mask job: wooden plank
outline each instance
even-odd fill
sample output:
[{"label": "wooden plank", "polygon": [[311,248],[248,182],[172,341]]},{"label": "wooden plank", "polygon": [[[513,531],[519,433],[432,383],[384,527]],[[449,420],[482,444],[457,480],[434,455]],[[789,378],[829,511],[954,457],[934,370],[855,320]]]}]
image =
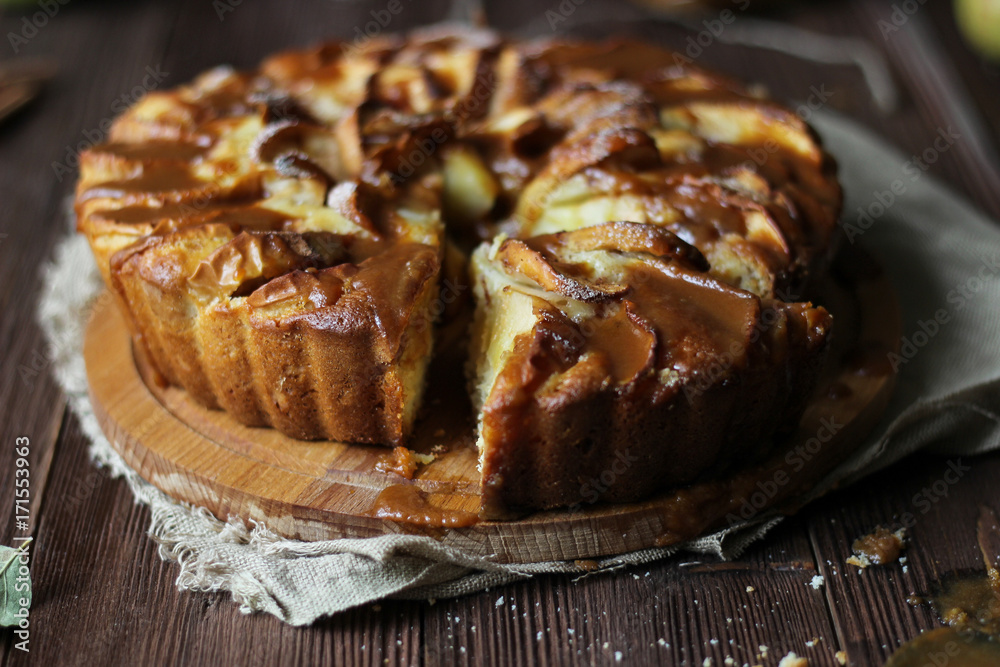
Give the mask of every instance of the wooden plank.
[{"label": "wooden plank", "polygon": [[[789,650],[809,657],[812,665],[835,665],[836,639],[826,608],[823,593],[807,585],[815,573],[810,562],[801,562],[800,557],[808,558],[808,545],[801,544],[801,526],[791,523],[764,547],[733,563],[718,563],[715,558],[685,554],[666,561],[576,580],[571,576],[552,575],[457,599],[441,600],[424,610],[424,663],[472,665],[484,664],[678,664],[701,665],[707,657],[722,666],[727,656],[741,664],[776,664]],[[793,560],[782,562],[781,555],[794,554]]]},{"label": "wooden plank", "polygon": [[[159,562],[153,543],[144,535],[149,513],[135,507],[123,484],[101,483],[116,490],[100,497],[101,509],[79,508],[55,521],[53,514],[66,508],[61,498],[44,507],[35,567],[36,603],[33,612],[33,647],[45,647],[33,656],[44,664],[72,662],[84,654],[114,664],[199,660],[201,650],[225,663],[305,655],[301,646],[309,637],[267,616],[243,617],[227,597],[180,594],[171,585],[175,572]],[[10,276],[33,274],[60,227],[40,222],[56,219],[55,213],[76,177],[71,174],[53,186],[49,162],[65,160],[67,150],[85,138],[81,130],[95,131],[111,113],[111,104],[141,80],[146,65],[162,65],[172,83],[183,80],[161,56],[176,7],[162,4],[125,6],[79,6],[62,14],[32,41],[33,53],[59,53],[62,74],[47,96],[30,109],[38,115],[25,115],[1,128],[0,198],[12,213],[4,219],[0,284],[16,288],[0,291],[0,301],[8,314],[0,323],[0,341],[5,341],[16,327],[26,330],[3,355],[4,365],[23,361],[42,339],[31,321],[37,292]],[[371,664],[382,664],[384,659],[409,663],[410,631],[404,619],[419,615],[411,610],[401,612],[387,605],[386,618],[370,611],[344,615],[311,633],[318,663],[361,657]],[[14,385],[15,373],[3,373],[2,425],[13,432],[41,432],[23,417],[28,399],[36,406],[54,405],[61,415],[62,404],[37,391],[33,397]],[[100,477],[86,461],[78,433],[62,440],[60,447],[77,445],[79,454],[56,463],[61,476],[55,488],[89,489]],[[215,44],[218,50],[207,63],[195,65],[196,71],[222,62],[221,51],[227,47],[209,32],[182,25],[174,34],[174,53],[192,53],[192,44]],[[285,15],[290,23],[324,32],[330,21],[302,21],[302,15],[276,3],[269,12],[257,15],[257,35],[275,36],[274,23],[259,19]],[[94,606],[81,605],[78,583],[87,582],[89,591],[111,592]],[[253,61],[278,46],[264,38]],[[19,16],[4,17],[3,32],[20,25]],[[42,367],[40,386],[53,394],[54,386]],[[160,639],[153,654],[144,646],[146,637]],[[95,560],[108,566],[95,578],[91,565]],[[212,607],[221,601],[223,620],[212,618]],[[47,178],[19,179],[20,173],[42,173]],[[350,636],[347,642],[330,639],[337,630]],[[186,606],[184,611],[171,610],[167,599]],[[149,579],[160,585],[153,592],[143,589]],[[41,539],[50,537],[64,542],[65,549]],[[10,297],[28,305],[11,310]],[[242,27],[222,36],[231,43]],[[80,516],[95,516],[93,524],[78,521]],[[312,6],[330,11],[330,3],[316,3]],[[0,460],[9,470],[6,446]],[[284,641],[271,641],[272,636],[285,632]],[[39,227],[48,231],[43,239],[37,235]],[[36,165],[22,158],[37,155]],[[15,231],[7,226],[8,220],[19,224]],[[245,637],[260,638],[256,645]]]},{"label": "wooden plank", "polygon": [[[802,100],[811,86],[825,86],[833,91],[829,101],[830,107],[862,118],[892,141],[913,152],[922,151],[934,137],[934,125],[929,123],[914,97],[924,95],[924,90],[903,87],[900,110],[891,116],[880,115],[871,104],[859,72],[845,67],[822,67],[802,62],[788,56],[754,49],[752,58],[746,56],[747,50],[715,42],[704,52],[703,62],[745,79],[764,81],[775,96]],[[838,5],[836,11],[821,6],[797,9],[790,18],[798,25],[822,34],[865,35],[871,37],[872,20],[859,9]],[[957,152],[943,157],[931,169],[931,173],[961,184],[966,168]],[[847,599],[839,594],[830,596],[831,614],[842,620],[848,612],[844,609],[864,608],[876,602],[863,595]],[[858,623],[858,635],[851,638],[862,643],[870,656],[875,656],[883,638],[870,631],[866,625]],[[817,552],[824,560],[832,550],[842,552],[850,543],[847,535],[842,535],[839,540],[817,547]],[[689,33],[681,32],[679,36],[672,35],[670,27],[658,27],[667,43],[683,47]],[[904,594],[882,599],[881,607],[893,605],[902,610],[906,609]],[[852,497],[851,490],[835,496],[837,503],[847,503],[845,497]],[[852,664],[881,664],[881,659],[859,660]],[[846,513],[861,511],[852,505],[847,505]],[[655,33],[654,28],[644,27],[644,34]],[[930,623],[930,618],[922,617],[923,627]],[[863,485],[857,492],[862,495],[868,487]],[[877,46],[882,40],[872,40]],[[905,86],[909,81],[899,80]]]},{"label": "wooden plank", "polygon": [[114,665],[159,664],[385,664],[416,664],[419,634],[420,603],[390,603],[346,613],[304,629],[288,626],[268,614],[243,615],[228,594],[179,592],[174,585],[179,566],[159,560],[156,544],[145,533],[150,520],[148,508],[134,503],[127,485],[90,466],[86,452],[87,442],[72,418],[60,443],[37,537],[33,574],[35,596],[31,616],[31,654],[11,650],[7,665],[79,663],[85,656],[88,663]]},{"label": "wooden plank", "polygon": [[[956,69],[946,58],[940,42],[924,12],[918,11],[909,16],[895,32],[886,32],[885,25],[893,25],[892,9],[883,4],[870,1],[864,2],[864,9],[871,18],[870,22],[883,34],[887,50],[897,65],[908,85],[914,90],[920,111],[929,127],[946,129],[959,137],[947,151],[948,157],[957,157],[960,182],[979,204],[995,216],[1000,217],[1000,154],[970,95],[960,84]],[[941,152],[929,145],[925,150],[928,156]]]},{"label": "wooden plank", "polygon": [[[152,544],[143,533],[149,521],[145,511],[136,509],[122,484],[102,481],[98,487],[114,487],[92,495],[93,503],[58,514],[56,501],[43,505],[40,538],[50,539],[35,562],[39,575],[58,584],[39,594],[36,620],[42,644],[52,647],[42,657],[53,659],[42,664],[79,661],[95,645],[99,656],[112,657],[102,644],[114,645],[122,663],[132,659],[147,661],[137,647],[156,646],[150,657],[168,662],[203,661],[214,658],[246,662],[345,661],[356,656],[372,663],[386,658],[412,665],[442,655],[442,663],[461,656],[460,645],[487,661],[500,662],[514,654],[507,650],[520,641],[526,656],[548,665],[560,658],[584,659],[576,650],[602,664],[615,659],[603,653],[603,641],[621,651],[624,637],[654,635],[628,614],[676,595],[667,572],[657,570],[657,585],[644,585],[646,568],[636,572],[643,580],[630,584],[631,573],[590,579],[574,584],[562,577],[549,577],[497,591],[426,606],[408,603],[387,603],[342,616],[306,630],[288,629],[269,617],[242,617],[226,595],[178,594],[171,585],[177,568],[159,563]],[[33,108],[45,113],[46,123],[31,115],[0,127],[0,199],[7,209],[0,220],[0,232],[8,233],[16,220],[21,240],[13,251],[0,244],[0,303],[6,316],[0,322],[0,346],[5,371],[10,349],[18,349],[21,360],[37,339],[37,330],[30,330],[14,345],[12,333],[28,321],[24,307],[11,308],[12,300],[31,301],[23,288],[29,284],[10,277],[30,275],[49,245],[39,239],[38,228],[49,217],[37,215],[37,202],[55,210],[51,184],[40,178],[23,179],[20,173],[37,173],[62,156],[53,154],[106,113],[109,91],[117,93],[135,82],[121,79],[109,88],[100,84],[122,70],[105,54],[95,67],[90,54],[120,49],[113,42],[128,40],[134,53],[139,49],[122,23],[123,18],[157,12],[160,5],[145,3],[138,7],[86,3],[68,8],[31,43],[37,52],[64,48],[66,54],[88,53],[87,59],[67,57],[78,76],[59,82]],[[705,60],[736,74],[766,81],[776,95],[799,99],[818,78],[838,88],[829,105],[860,118],[908,151],[922,150],[933,132],[905,87],[901,112],[889,118],[878,117],[870,106],[857,73],[850,68],[805,66],[788,57],[755,50],[751,59],[746,50],[715,45]],[[246,24],[257,24],[252,38],[262,44],[259,54],[250,39],[240,40],[241,30],[218,25],[207,2],[198,17],[185,24],[192,32],[175,32],[173,51],[193,50],[191,58],[173,60],[178,81],[222,60],[229,41],[241,43],[241,60],[249,66],[266,52],[262,42],[268,38],[269,21],[290,45],[300,35],[350,30],[352,23],[311,20],[319,14],[279,9],[276,2],[258,11],[245,2],[235,9],[247,14]],[[876,512],[865,503],[878,493],[898,494],[899,480],[918,474],[906,465],[830,498],[817,512],[817,521],[834,519],[845,527],[816,543],[823,562],[844,557],[856,529],[869,528],[870,522],[892,517],[892,504]],[[942,572],[947,565],[980,567],[974,549],[974,507],[977,501],[997,501],[988,481],[998,473],[985,468],[979,490],[952,499],[947,507],[941,504],[939,528],[928,533],[939,541],[916,539],[910,551],[910,577],[921,573],[913,564],[919,560],[927,572],[934,575],[935,549],[953,537],[970,548],[953,554],[937,568]],[[840,3],[801,4],[783,17],[820,32],[851,34],[877,29],[858,10]],[[894,605],[896,615],[908,612],[900,596],[908,592],[897,570],[892,582],[874,577],[876,586],[851,588],[860,598],[848,597],[845,584],[827,578],[831,607],[842,618],[847,609],[873,604]],[[84,447],[74,425],[61,440],[52,467],[54,478],[49,488],[87,488],[92,471],[82,454],[63,456],[68,447]],[[37,399],[45,404],[51,389],[27,391],[8,385],[9,371],[0,380],[7,393],[0,396],[0,424],[5,429],[24,426],[39,434],[44,428],[23,416]],[[526,619],[511,612],[503,627],[524,636],[517,640],[497,634],[501,625],[494,601],[502,594],[542,605]],[[793,548],[771,538],[754,548],[753,557],[779,564],[803,552],[802,533],[791,531]],[[862,623],[857,640],[863,650],[852,664],[879,664],[881,642],[892,637],[871,631]],[[539,627],[589,629],[585,645],[568,646],[568,632],[527,650]],[[466,603],[479,605],[475,613],[487,621],[476,632],[489,628],[490,637],[477,644],[463,634],[469,631]],[[944,156],[930,171],[963,188],[960,169],[952,156]],[[740,591],[724,571],[696,574],[703,589],[731,586],[734,596]],[[987,118],[1000,118],[996,97],[988,92],[976,98]],[[759,632],[747,627],[742,643],[750,645],[780,630],[771,624]],[[425,644],[425,654],[415,650],[420,638],[418,617],[436,628]],[[82,591],[96,597],[100,591],[110,592],[109,600],[93,606],[74,597]],[[710,638],[707,618],[693,629],[686,623],[688,636]],[[909,630],[930,626],[931,618],[918,608]],[[302,4],[338,12],[347,4],[322,1]],[[16,15],[0,18],[1,34],[20,22]],[[538,4],[526,3],[521,16],[541,14],[544,10]],[[972,516],[969,529],[948,515]],[[664,633],[675,630],[661,615],[656,617]],[[449,643],[448,616],[455,627],[456,644]],[[623,655],[655,656],[646,646],[642,653],[623,651]],[[617,620],[597,623],[604,613],[620,616]],[[884,591],[882,587],[893,587],[884,599],[869,597]],[[760,576],[761,588],[771,585],[772,578]],[[958,60],[958,70],[964,78],[969,70]],[[914,530],[924,535],[925,516]],[[13,405],[14,393],[30,394]],[[567,608],[583,608],[564,620]],[[88,583],[94,575],[95,561],[99,571],[91,588]],[[142,70],[134,56],[125,59]],[[149,33],[140,32],[139,41],[148,40]],[[94,517],[89,523],[80,522],[80,516]],[[3,431],[4,444],[13,431]],[[679,625],[675,637],[685,637]],[[55,150],[42,149],[50,142]],[[812,597],[812,588],[801,586]],[[275,39],[268,44],[285,44]]]},{"label": "wooden plank", "polygon": [[[827,579],[830,608],[852,664],[880,664],[904,641],[937,623],[926,608],[913,609],[904,603],[908,593],[925,590],[943,572],[975,565],[975,519],[959,526],[958,514],[969,514],[978,502],[1000,502],[1000,496],[986,485],[969,491],[972,482],[962,481],[966,501],[954,503],[950,520],[939,506],[914,527],[915,546],[909,551],[906,574],[900,566],[870,569],[861,574],[844,564],[851,542],[880,523],[890,523],[913,509],[915,495],[923,488],[917,480],[933,483],[935,475],[942,474],[941,463],[919,459],[901,464],[822,503],[822,509],[810,514],[810,534],[819,558],[820,571]],[[993,139],[978,120],[964,90],[956,92],[955,70],[937,42],[924,9],[883,39],[879,21],[891,20],[891,7],[863,1],[855,6],[872,43],[880,44],[902,73],[898,79],[908,90],[901,114],[906,117],[897,128],[884,127],[887,119],[875,117],[875,123],[916,155],[932,144],[936,127],[956,126],[966,135],[931,167],[930,172],[955,184],[988,212],[999,215],[997,168]],[[977,459],[977,468],[993,469],[999,457],[993,455]],[[994,113],[1000,108],[994,98]]]},{"label": "wooden plank", "polygon": [[[49,372],[51,353],[34,319],[40,284],[36,277],[55,239],[65,232],[62,201],[74,182],[71,174],[59,182],[51,164],[62,161],[85,136],[80,133],[86,127],[99,134],[100,118],[109,114],[111,101],[142,78],[146,63],[152,63],[157,49],[153,35],[162,29],[163,11],[147,12],[131,11],[116,12],[116,26],[101,20],[99,11],[69,23],[53,19],[22,49],[23,56],[51,53],[59,61],[60,74],[43,96],[10,123],[0,128],[0,201],[4,204],[0,241],[0,306],[5,314],[0,323],[0,470],[12,470],[14,438],[26,436],[31,440],[31,488],[35,512],[44,490],[49,457],[63,411],[63,400]],[[0,487],[0,502],[4,508],[12,505],[14,487],[5,480]],[[5,17],[0,24],[0,35],[21,28],[15,17]],[[0,523],[0,542],[10,543],[12,524]],[[86,63],[76,56],[85,50],[90,54]],[[122,31],[122,39],[110,39]]]},{"label": "wooden plank", "polygon": [[[994,454],[974,458],[915,456],[821,503],[809,517],[809,532],[817,553],[822,555],[818,567],[826,579],[828,596],[852,664],[881,664],[899,645],[925,629],[939,625],[927,607],[911,607],[903,602],[910,594],[925,593],[947,573],[969,569],[984,570],[983,559],[977,543],[976,525],[980,504],[1000,508],[1000,495],[994,483],[1000,471],[1000,455]],[[892,527],[908,526],[911,544],[904,554],[906,562],[861,570],[845,563],[852,541],[880,525]]]},{"label": "wooden plank", "polygon": [[943,45],[948,58],[953,64],[952,70],[958,74],[956,84],[962,86],[973,99],[984,122],[988,125],[994,149],[1000,146],[1000,106],[997,102],[996,92],[1000,87],[1000,64],[988,62],[971,48],[959,31],[956,25],[953,8],[954,3],[938,2],[924,5],[927,15]]},{"label": "wooden plank", "polygon": [[385,3],[308,0],[295,3],[294,10],[279,0],[250,3],[227,2],[215,3],[187,0],[182,6],[167,53],[166,66],[183,81],[188,80],[209,68],[224,64],[240,68],[253,68],[266,57],[280,50],[303,47],[329,39],[362,40],[378,34],[408,30],[425,23],[440,20],[447,12],[448,0],[433,0],[426,2],[401,2],[401,9],[382,25],[375,21],[372,12],[385,11]]},{"label": "wooden plank", "polygon": [[[27,436],[30,440],[31,504],[27,531],[19,529],[13,518],[0,522],[0,543],[11,545],[14,535],[37,534],[56,441],[66,405],[49,372],[50,355],[34,317],[40,286],[36,277],[56,238],[65,231],[61,207],[73,184],[74,174],[57,174],[52,165],[66,162],[79,142],[89,139],[80,133],[86,128],[98,133],[101,118],[108,116],[113,99],[132,87],[156,46],[155,37],[164,8],[110,8],[105,6],[78,13],[63,8],[34,33],[25,30],[20,14],[0,15],[0,31],[8,48],[10,34],[30,36],[26,44],[19,44],[15,59],[43,56],[53,56],[60,70],[39,98],[0,126],[0,260],[0,372],[0,469],[5,473],[0,485],[0,503],[11,512],[14,496],[15,438]],[[11,652],[12,633],[3,633],[4,654]]]}]

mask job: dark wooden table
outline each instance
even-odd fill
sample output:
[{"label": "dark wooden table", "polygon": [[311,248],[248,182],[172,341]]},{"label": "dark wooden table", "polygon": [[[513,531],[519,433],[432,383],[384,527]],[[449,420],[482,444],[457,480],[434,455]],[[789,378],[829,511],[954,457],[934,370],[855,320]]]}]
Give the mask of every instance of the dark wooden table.
[{"label": "dark wooden table", "polygon": [[[177,592],[177,566],[162,561],[147,535],[148,511],[134,503],[124,483],[111,480],[88,462],[85,439],[49,372],[46,348],[33,316],[39,292],[38,271],[65,230],[63,204],[74,183],[76,150],[98,139],[111,117],[150,86],[173,86],[218,63],[251,66],[271,51],[330,37],[351,37],[385,1],[314,0],[131,2],[41,0],[26,13],[0,15],[0,60],[47,55],[58,60],[59,73],[40,99],[0,129],[0,507],[14,507],[15,438],[30,438],[32,565],[35,597],[30,619],[30,655],[14,649],[10,631],[1,633],[3,664],[349,663],[632,664],[723,664],[727,655],[740,664],[776,664],[789,650],[808,657],[814,665],[836,665],[835,651],[845,650],[851,665],[880,665],[902,641],[938,624],[931,612],[904,601],[950,571],[983,567],[974,536],[978,505],[1000,508],[1000,454],[961,461],[971,469],[942,496],[917,497],[943,476],[949,461],[920,455],[807,508],[734,563],[688,556],[580,581],[554,575],[458,599],[423,602],[387,602],[354,610],[299,630],[266,615],[242,615],[227,594]],[[1000,220],[1000,69],[986,65],[965,46],[954,24],[949,1],[802,2],[767,17],[826,35],[861,37],[886,58],[901,96],[892,114],[879,112],[855,67],[812,63],[779,53],[710,40],[698,62],[765,84],[781,100],[806,100],[815,86],[830,91],[828,105],[870,126],[909,153],[931,146],[938,128],[961,128],[962,137],[930,170]],[[487,4],[488,21],[501,29],[549,33],[549,10],[567,19],[555,27],[590,34],[620,29],[684,49],[693,33],[662,21],[632,21],[634,10],[602,0],[499,0]],[[844,564],[853,539],[881,523],[890,524],[907,511],[917,515],[905,568],[898,564],[859,572]],[[446,16],[447,2],[407,0],[389,28],[401,30]],[[10,544],[18,531],[12,517],[0,523],[0,543]],[[817,572],[826,578],[817,591],[807,584]]]}]

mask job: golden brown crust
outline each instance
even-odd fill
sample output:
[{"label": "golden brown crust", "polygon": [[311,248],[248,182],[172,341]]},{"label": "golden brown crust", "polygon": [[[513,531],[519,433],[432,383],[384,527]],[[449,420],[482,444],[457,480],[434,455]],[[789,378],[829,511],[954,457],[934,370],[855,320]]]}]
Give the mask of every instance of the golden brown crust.
[{"label": "golden brown crust", "polygon": [[[500,368],[482,403],[480,440],[485,514],[497,518],[518,510],[642,498],[655,490],[687,483],[711,470],[718,471],[758,455],[776,429],[797,421],[821,364],[832,319],[825,310],[803,303],[786,303],[731,287],[706,274],[705,259],[665,229],[642,224],[619,222],[522,240],[509,239],[498,244],[489,257],[478,252],[476,260],[484,294],[521,291],[531,300],[532,316],[500,362]],[[513,248],[531,248],[516,264],[508,261]]]},{"label": "golden brown crust", "polygon": [[[108,143],[83,153],[76,202],[79,230],[87,235],[105,280],[120,295],[138,346],[164,378],[248,424],[273,426],[292,436],[399,445],[412,427],[433,335],[439,273],[463,265],[456,257],[502,232],[512,236],[489,261],[513,283],[530,284],[536,328],[516,338],[483,401],[483,471],[489,512],[578,503],[581,475],[599,474],[628,442],[639,455],[616,487],[597,496],[618,501],[673,484],[750,453],[737,431],[755,438],[796,417],[823,350],[829,315],[795,301],[810,276],[822,271],[841,203],[834,165],[808,126],[788,110],[759,98],[739,83],[681,63],[672,53],[639,43],[508,42],[487,31],[429,29],[404,37],[379,37],[362,44],[332,44],[275,55],[253,73],[214,69],[182,89],[148,94],[114,123]],[[680,390],[702,377],[722,348],[736,340],[745,352],[689,400]],[[579,257],[598,253],[631,258],[631,268],[617,276]],[[583,303],[596,326],[580,339],[581,324],[554,302]],[[481,310],[489,308],[490,291],[479,285]],[[651,308],[671,294],[680,295],[671,307]],[[775,322],[760,325],[764,313],[776,313]],[[678,328],[661,310],[690,325]]]}]

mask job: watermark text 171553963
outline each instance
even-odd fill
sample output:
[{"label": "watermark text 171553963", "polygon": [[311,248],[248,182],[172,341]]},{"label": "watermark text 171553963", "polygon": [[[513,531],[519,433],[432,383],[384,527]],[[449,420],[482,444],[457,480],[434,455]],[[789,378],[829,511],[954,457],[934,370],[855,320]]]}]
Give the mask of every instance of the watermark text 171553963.
[{"label": "watermark text 171553963", "polygon": [[29,627],[30,585],[30,555],[27,548],[31,540],[30,527],[30,438],[23,436],[15,438],[15,464],[13,468],[15,493],[13,512],[16,531],[13,540],[20,548],[15,562],[10,563],[8,567],[16,568],[14,591],[8,591],[8,595],[19,596],[18,610],[12,613],[17,622],[13,631],[15,639],[14,648],[29,653],[30,631]]},{"label": "watermark text 171553963", "polygon": [[17,455],[14,472],[16,478],[15,485],[15,497],[14,512],[15,526],[18,531],[27,531],[29,527],[30,511],[30,472],[28,456],[30,449],[30,440],[26,437],[19,437],[15,441],[16,445],[15,454]]}]

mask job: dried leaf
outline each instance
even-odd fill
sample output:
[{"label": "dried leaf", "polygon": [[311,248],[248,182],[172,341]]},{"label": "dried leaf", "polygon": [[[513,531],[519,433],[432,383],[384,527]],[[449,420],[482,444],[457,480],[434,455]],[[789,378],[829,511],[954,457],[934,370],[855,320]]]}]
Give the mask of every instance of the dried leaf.
[{"label": "dried leaf", "polygon": [[21,620],[26,617],[26,609],[30,607],[31,599],[31,586],[30,575],[21,575],[19,565],[19,558],[31,542],[30,538],[17,548],[0,546],[0,626],[7,627],[18,625]]}]

